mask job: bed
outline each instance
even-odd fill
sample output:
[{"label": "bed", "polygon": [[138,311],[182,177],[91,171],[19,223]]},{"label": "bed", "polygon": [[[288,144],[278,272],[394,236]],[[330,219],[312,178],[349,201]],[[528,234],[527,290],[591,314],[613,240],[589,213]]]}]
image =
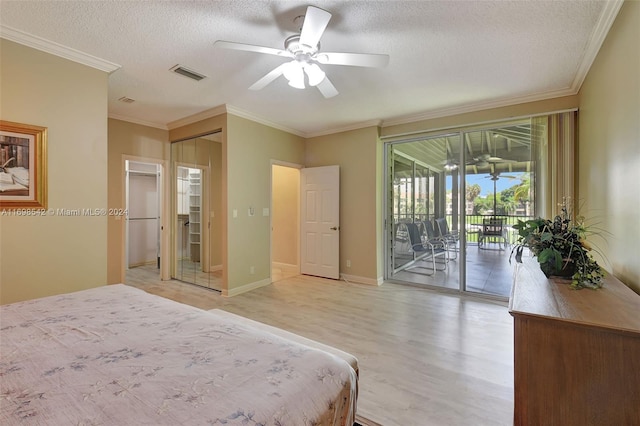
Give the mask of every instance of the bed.
[{"label": "bed", "polygon": [[355,416],[357,389],[357,359],[345,359],[338,350],[328,351],[311,341],[220,311],[206,311],[168,300],[122,284],[119,284],[0,306],[0,424],[151,425],[353,425]]}]

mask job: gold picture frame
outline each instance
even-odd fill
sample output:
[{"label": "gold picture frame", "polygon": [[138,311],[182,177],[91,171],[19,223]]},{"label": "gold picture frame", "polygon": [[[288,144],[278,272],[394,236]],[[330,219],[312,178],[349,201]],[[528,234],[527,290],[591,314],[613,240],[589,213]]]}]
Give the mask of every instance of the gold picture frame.
[{"label": "gold picture frame", "polygon": [[45,127],[0,120],[0,210],[35,209],[47,209],[47,128]]}]

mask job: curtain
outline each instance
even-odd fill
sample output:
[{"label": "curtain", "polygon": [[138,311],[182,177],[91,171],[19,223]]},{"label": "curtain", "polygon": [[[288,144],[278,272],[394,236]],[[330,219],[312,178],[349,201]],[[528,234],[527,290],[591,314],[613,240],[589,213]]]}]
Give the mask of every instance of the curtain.
[{"label": "curtain", "polygon": [[566,202],[571,212],[576,211],[575,198],[575,162],[577,111],[572,111],[532,118],[532,157],[535,172],[533,182],[535,204],[535,216],[550,218],[558,214],[561,205]]}]

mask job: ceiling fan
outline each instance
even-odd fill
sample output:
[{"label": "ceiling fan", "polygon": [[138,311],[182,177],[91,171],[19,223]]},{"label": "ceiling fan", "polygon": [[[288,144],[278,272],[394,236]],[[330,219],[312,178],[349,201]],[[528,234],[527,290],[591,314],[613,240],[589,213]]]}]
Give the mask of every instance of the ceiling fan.
[{"label": "ceiling fan", "polygon": [[305,15],[297,17],[294,22],[302,21],[300,32],[287,38],[284,43],[284,50],[254,45],[217,40],[214,44],[215,47],[269,54],[291,59],[272,70],[251,86],[249,90],[260,90],[283,74],[291,87],[305,89],[305,74],[308,86],[315,86],[325,98],[331,98],[339,93],[319,65],[343,65],[365,67],[385,67],[389,61],[389,55],[377,54],[327,52],[320,52],[320,40],[332,16],[329,12],[309,5]]},{"label": "ceiling fan", "polygon": [[497,163],[512,163],[516,160],[510,160],[504,159],[500,157],[490,155],[485,153],[478,156],[474,157],[469,161],[468,160],[467,165],[474,165],[478,167],[484,167],[493,166]]},{"label": "ceiling fan", "polygon": [[[485,153],[467,160],[466,165],[469,166],[474,166],[482,168],[487,167],[491,167],[495,168],[495,164],[502,163],[510,163],[517,162],[514,160],[509,160],[494,156]],[[458,161],[452,158],[450,158],[442,163],[446,170],[455,170],[458,166]]]},{"label": "ceiling fan", "polygon": [[488,178],[495,182],[500,179],[502,178],[511,179],[521,179],[517,176],[507,175],[502,175],[500,171],[496,171],[494,170],[489,173],[489,174],[490,175],[485,177]]}]

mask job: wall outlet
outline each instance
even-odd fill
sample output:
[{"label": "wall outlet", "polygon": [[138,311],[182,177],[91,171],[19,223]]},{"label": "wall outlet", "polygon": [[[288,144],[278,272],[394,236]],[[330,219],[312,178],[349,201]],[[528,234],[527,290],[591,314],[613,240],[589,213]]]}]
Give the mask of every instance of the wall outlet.
[{"label": "wall outlet", "polygon": [[254,274],[255,273],[255,269],[254,266],[250,266],[249,270],[250,274]]},{"label": "wall outlet", "polygon": [[351,266],[351,262],[350,260],[346,260],[346,267],[350,268]]}]

